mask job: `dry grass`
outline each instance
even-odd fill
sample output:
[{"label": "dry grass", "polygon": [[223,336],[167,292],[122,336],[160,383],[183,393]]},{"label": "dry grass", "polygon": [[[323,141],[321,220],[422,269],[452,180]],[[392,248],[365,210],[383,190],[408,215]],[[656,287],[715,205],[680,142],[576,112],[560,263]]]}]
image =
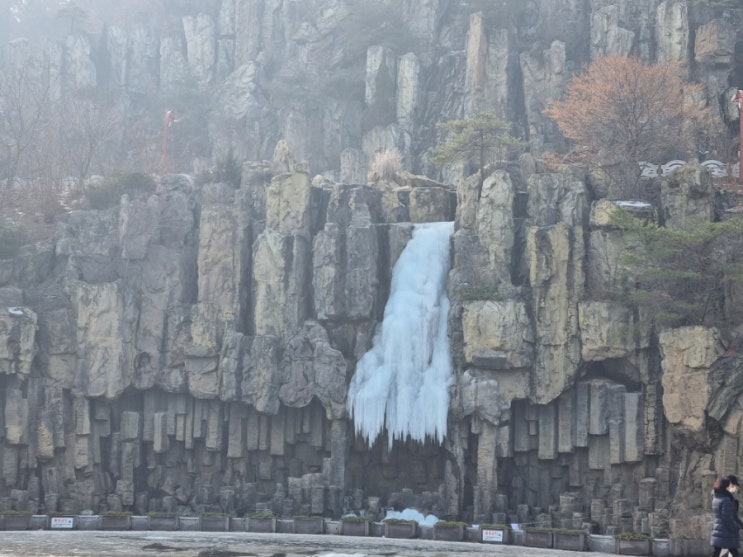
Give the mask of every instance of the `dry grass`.
[{"label": "dry grass", "polygon": [[372,173],[386,180],[391,180],[397,177],[402,170],[402,155],[395,149],[390,150],[386,150],[376,153],[373,159],[371,167]]}]

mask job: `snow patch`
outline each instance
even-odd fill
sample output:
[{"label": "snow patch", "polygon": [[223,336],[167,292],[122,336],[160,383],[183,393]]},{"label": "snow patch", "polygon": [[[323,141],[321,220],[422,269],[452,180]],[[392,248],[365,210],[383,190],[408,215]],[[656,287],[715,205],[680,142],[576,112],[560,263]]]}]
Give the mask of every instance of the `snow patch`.
[{"label": "snow patch", "polygon": [[324,554],[319,554],[315,557],[367,557],[367,554],[363,553],[346,554],[344,553],[322,553]]},{"label": "snow patch", "polygon": [[432,514],[424,515],[416,509],[407,508],[402,511],[387,511],[385,519],[395,519],[414,520],[420,525],[431,526],[438,522],[439,518]]},{"label": "snow patch", "polygon": [[652,205],[643,201],[626,200],[613,202],[618,206],[622,207],[643,208],[648,208]]}]

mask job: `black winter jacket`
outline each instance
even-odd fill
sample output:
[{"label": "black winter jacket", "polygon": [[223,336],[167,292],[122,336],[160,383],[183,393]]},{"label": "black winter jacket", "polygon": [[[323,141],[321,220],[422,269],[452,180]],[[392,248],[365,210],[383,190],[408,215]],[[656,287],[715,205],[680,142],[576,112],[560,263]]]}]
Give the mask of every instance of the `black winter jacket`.
[{"label": "black winter jacket", "polygon": [[738,516],[738,501],[727,490],[713,491],[712,510],[714,517],[714,523],[710,542],[712,546],[724,548],[737,548],[740,546],[739,535],[739,530],[743,525]]}]

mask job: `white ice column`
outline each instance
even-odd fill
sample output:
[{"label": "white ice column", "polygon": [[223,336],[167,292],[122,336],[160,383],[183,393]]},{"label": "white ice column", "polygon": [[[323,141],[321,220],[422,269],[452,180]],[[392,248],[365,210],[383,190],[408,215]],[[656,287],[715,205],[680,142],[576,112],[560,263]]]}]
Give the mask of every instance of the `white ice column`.
[{"label": "white ice column", "polygon": [[407,438],[422,442],[429,437],[440,443],[445,438],[449,400],[448,390],[453,375],[447,331],[447,316],[449,308],[446,286],[449,269],[449,239],[453,231],[453,222],[416,224],[411,240],[400,256],[393,270],[390,293],[382,322],[377,329],[372,348],[358,362],[348,393],[348,409],[354,420],[356,432],[372,444],[386,427],[390,447],[395,439],[403,440]]}]

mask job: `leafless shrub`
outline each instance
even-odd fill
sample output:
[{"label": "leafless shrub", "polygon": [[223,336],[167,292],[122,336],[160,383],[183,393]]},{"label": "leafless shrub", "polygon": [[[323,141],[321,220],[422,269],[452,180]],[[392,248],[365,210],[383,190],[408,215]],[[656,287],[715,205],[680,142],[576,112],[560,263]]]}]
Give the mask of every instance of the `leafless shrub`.
[{"label": "leafless shrub", "polygon": [[402,155],[395,149],[388,150],[384,150],[376,153],[373,159],[371,168],[373,173],[383,179],[388,180],[394,179],[402,170]]},{"label": "leafless shrub", "polygon": [[23,239],[27,242],[49,241],[53,235],[57,220],[66,210],[60,201],[62,193],[59,189],[46,185],[28,184],[7,188],[0,188],[0,220],[6,228],[23,231]]}]

